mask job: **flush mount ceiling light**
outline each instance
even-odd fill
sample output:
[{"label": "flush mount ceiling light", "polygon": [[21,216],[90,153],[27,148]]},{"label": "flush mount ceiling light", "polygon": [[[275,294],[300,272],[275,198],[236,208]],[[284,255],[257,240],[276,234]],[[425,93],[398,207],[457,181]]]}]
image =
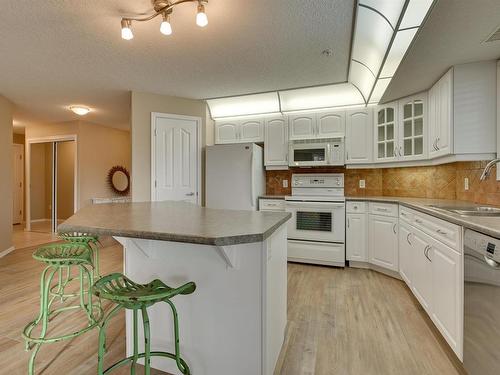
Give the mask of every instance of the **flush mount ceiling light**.
[{"label": "flush mount ceiling light", "polygon": [[208,18],[205,9],[205,5],[209,0],[180,0],[172,2],[169,0],[152,0],[153,10],[154,13],[149,16],[143,17],[123,17],[121,21],[121,35],[123,39],[128,40],[133,39],[132,23],[136,21],[139,22],[144,22],[149,21],[161,15],[162,17],[162,21],[160,27],[160,32],[165,35],[172,35],[172,27],[170,21],[170,16],[172,13],[175,6],[185,3],[195,2],[197,5],[196,24],[200,27],[204,27],[208,25]]},{"label": "flush mount ceiling light", "polygon": [[74,106],[70,106],[69,109],[73,112],[78,115],[83,116],[89,113],[90,111],[90,109],[88,107],[76,105]]}]

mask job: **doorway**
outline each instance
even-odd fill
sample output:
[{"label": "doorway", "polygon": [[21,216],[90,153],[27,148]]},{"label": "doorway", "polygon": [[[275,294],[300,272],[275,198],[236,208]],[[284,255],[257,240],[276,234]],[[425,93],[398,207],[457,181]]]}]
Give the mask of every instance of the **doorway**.
[{"label": "doorway", "polygon": [[201,205],[201,118],[196,117],[157,113],[152,113],[151,124],[151,148],[152,152],[151,159],[151,201],[164,201],[169,200],[190,202]]},{"label": "doorway", "polygon": [[13,164],[13,206],[12,219],[13,224],[22,224],[24,217],[24,145],[20,144],[13,144],[13,158],[12,156]]},{"label": "doorway", "polygon": [[76,136],[72,136],[54,140],[36,139],[28,139],[27,168],[27,179],[29,183],[27,192],[26,213],[26,230],[35,232],[56,233],[58,225],[73,214],[77,208],[76,201],[77,194],[76,173],[77,169],[76,158]]}]

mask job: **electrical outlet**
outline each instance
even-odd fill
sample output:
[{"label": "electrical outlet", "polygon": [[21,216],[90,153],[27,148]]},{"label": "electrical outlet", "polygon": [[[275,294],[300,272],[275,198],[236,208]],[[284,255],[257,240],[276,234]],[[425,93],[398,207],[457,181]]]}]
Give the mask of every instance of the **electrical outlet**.
[{"label": "electrical outlet", "polygon": [[359,188],[364,189],[366,186],[365,180],[364,179],[360,179],[359,182]]},{"label": "electrical outlet", "polygon": [[286,179],[285,178],[282,182],[283,189],[284,188],[288,188],[288,180]]},{"label": "electrical outlet", "polygon": [[465,190],[469,190],[469,180],[466,176],[464,179],[464,188]]}]

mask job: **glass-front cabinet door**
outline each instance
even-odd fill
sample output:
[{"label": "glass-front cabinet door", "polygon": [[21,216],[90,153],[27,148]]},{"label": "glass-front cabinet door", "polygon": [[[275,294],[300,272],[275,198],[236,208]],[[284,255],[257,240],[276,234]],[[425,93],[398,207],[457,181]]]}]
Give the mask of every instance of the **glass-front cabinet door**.
[{"label": "glass-front cabinet door", "polygon": [[426,134],[427,94],[420,94],[399,100],[399,107],[400,118],[399,123],[399,132],[400,138],[398,152],[399,159],[408,160],[416,160],[426,158]]},{"label": "glass-front cabinet door", "polygon": [[398,128],[396,124],[397,116],[397,103],[390,103],[386,105],[378,106],[375,115],[375,160],[379,162],[387,162],[396,160],[398,156],[397,152],[398,148],[397,136]]}]

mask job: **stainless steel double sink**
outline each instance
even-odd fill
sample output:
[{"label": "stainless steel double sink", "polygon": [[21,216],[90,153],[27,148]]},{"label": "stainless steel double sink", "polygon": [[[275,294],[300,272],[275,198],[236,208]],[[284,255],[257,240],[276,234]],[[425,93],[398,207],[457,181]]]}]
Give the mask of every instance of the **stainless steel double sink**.
[{"label": "stainless steel double sink", "polygon": [[477,205],[463,206],[431,205],[429,206],[433,208],[450,212],[463,216],[484,216],[491,217],[500,216],[500,208],[489,206],[475,206]]}]

